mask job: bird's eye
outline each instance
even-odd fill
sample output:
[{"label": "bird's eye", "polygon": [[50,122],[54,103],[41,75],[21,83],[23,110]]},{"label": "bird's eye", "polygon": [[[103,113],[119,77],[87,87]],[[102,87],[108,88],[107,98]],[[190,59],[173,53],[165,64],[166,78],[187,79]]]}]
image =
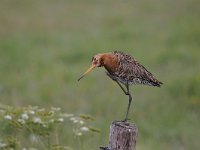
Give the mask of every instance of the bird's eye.
[{"label": "bird's eye", "polygon": [[98,58],[94,57],[92,58],[92,62],[95,61],[97,61],[97,59]]}]

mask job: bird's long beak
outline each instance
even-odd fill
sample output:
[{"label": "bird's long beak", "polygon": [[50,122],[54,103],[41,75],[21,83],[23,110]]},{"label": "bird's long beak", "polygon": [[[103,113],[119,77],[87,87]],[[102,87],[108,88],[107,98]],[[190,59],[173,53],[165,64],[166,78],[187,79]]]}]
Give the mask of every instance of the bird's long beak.
[{"label": "bird's long beak", "polygon": [[90,72],[97,66],[93,64],[92,65],[80,78],[79,77],[78,82],[80,80]]}]

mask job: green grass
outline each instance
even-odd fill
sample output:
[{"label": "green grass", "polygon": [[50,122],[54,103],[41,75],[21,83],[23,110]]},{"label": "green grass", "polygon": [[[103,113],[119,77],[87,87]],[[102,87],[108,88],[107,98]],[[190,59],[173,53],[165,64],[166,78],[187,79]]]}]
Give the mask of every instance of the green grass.
[{"label": "green grass", "polygon": [[[197,150],[200,146],[199,142],[200,134],[199,126],[200,108],[200,73],[199,69],[200,63],[200,54],[199,50],[200,44],[200,23],[199,16],[200,12],[198,0],[182,1],[175,0],[163,1],[159,0],[145,1],[105,1],[90,0],[80,1],[52,1],[30,1],[22,0],[17,2],[9,0],[1,0],[0,5],[0,93],[0,103],[13,106],[26,106],[30,105],[48,108],[52,106],[56,107],[60,107],[67,112],[77,114],[83,113],[90,114],[96,118],[95,126],[101,129],[101,134],[97,136],[93,136],[81,139],[82,147],[83,150],[96,149],[100,146],[107,145],[108,141],[109,125],[114,120],[119,120],[124,117],[127,104],[127,99],[117,85],[106,76],[103,69],[97,69],[90,74],[84,79],[77,83],[77,78],[89,67],[92,56],[97,53],[112,51],[117,50],[122,50],[132,55],[151,71],[156,77],[165,84],[160,88],[155,88],[144,86],[140,86],[130,87],[134,98],[130,115],[131,121],[137,124],[139,131],[137,146],[137,150],[169,150]],[[63,141],[71,141],[70,145],[75,149],[79,149],[74,139],[66,134],[63,138]]]}]

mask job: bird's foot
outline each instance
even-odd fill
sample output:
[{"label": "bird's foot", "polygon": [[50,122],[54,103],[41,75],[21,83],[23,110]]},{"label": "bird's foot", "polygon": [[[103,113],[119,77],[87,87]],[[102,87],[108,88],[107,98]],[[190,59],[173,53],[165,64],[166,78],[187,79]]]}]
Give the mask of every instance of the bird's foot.
[{"label": "bird's foot", "polygon": [[125,118],[124,120],[116,121],[113,122],[124,122],[125,123],[129,121],[130,120],[132,119]]},{"label": "bird's foot", "polygon": [[132,119],[126,118],[121,122],[127,122]]}]

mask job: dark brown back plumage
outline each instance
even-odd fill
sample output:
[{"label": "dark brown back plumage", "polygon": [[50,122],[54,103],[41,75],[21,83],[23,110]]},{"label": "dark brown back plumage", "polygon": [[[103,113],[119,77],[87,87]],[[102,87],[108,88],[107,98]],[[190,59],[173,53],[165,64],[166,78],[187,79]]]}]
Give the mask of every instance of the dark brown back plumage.
[{"label": "dark brown back plumage", "polygon": [[147,69],[131,56],[123,52],[119,51],[114,51],[113,54],[114,55],[117,57],[118,61],[118,66],[115,72],[109,72],[108,70],[108,74],[113,80],[117,80],[126,85],[127,83],[130,84],[141,84],[161,87],[159,86],[163,83],[159,81],[147,70]]}]

